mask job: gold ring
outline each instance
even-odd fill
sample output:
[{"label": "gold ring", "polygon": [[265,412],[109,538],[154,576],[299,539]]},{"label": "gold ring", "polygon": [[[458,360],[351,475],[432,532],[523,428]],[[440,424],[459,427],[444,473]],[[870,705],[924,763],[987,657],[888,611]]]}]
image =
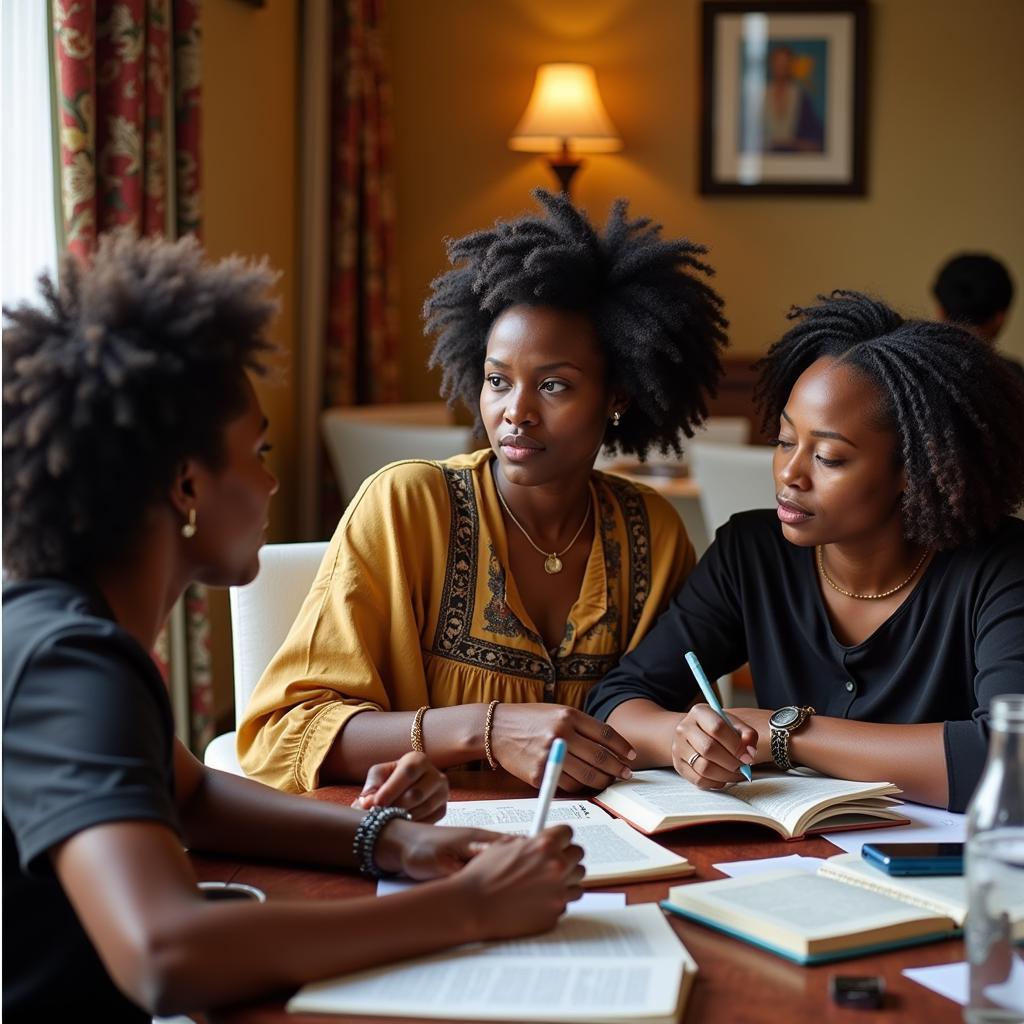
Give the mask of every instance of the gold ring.
[{"label": "gold ring", "polygon": [[695,762],[701,755],[695,751],[687,761],[688,766],[693,770]]}]

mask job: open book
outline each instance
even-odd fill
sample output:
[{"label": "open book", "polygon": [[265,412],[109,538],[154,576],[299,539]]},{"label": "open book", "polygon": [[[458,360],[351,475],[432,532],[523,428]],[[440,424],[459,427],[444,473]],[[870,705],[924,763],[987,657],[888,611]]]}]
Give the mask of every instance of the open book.
[{"label": "open book", "polygon": [[452,951],[305,986],[287,1003],[287,1011],[484,1021],[631,1022],[638,1024],[673,1024],[680,1019],[697,967],[655,904],[642,904],[615,910],[564,916],[553,931],[533,938],[465,946]]},{"label": "open book", "polygon": [[647,835],[685,826],[722,821],[751,822],[769,827],[788,840],[813,832],[907,824],[910,820],[900,814],[891,796],[902,791],[890,783],[868,783],[835,779],[817,775],[756,771],[752,782],[743,782],[723,791],[701,790],[668,768],[635,772],[630,780],[616,782],[595,797],[596,802]]},{"label": "open book", "polygon": [[[583,885],[587,887],[679,877],[691,874],[696,870],[687,860],[637,833],[626,822],[618,820],[587,801],[552,801],[547,818],[548,824],[569,824],[573,829],[575,841],[583,848],[586,873]],[[537,799],[509,799],[476,801],[450,802],[440,825],[476,827],[504,833],[527,834],[532,822]]]},{"label": "open book", "polygon": [[884,949],[953,937],[962,928],[967,910],[965,879],[959,876],[890,876],[854,854],[841,854],[827,860],[814,875],[790,869],[671,888],[663,907],[802,964],[813,964],[865,955]]}]

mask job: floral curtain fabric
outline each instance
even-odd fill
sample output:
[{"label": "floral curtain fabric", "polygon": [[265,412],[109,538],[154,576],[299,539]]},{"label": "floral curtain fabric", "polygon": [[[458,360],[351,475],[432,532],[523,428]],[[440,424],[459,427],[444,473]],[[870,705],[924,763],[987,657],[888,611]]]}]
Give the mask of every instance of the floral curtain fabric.
[{"label": "floral curtain fabric", "polygon": [[[386,61],[386,0],[331,0],[330,161],[328,206],[330,219],[322,407],[393,402],[399,399],[398,372],[397,277],[394,203],[391,86]],[[325,452],[321,452],[321,529],[332,532],[342,510],[342,501]]]},{"label": "floral curtain fabric", "polygon": [[[199,20],[201,0],[53,0],[53,30],[56,77],[64,246],[81,257],[94,250],[99,232],[127,224],[146,234],[199,233],[201,225],[199,124],[200,104]],[[189,697],[189,738],[193,749],[201,750],[214,733],[211,673],[210,669],[208,607],[205,589],[192,585],[185,594],[184,661]],[[171,670],[166,634],[153,654],[166,676]]]},{"label": "floral curtain fabric", "polygon": [[333,57],[331,93],[330,262],[328,323],[325,351],[325,404],[329,406],[398,401],[398,375],[397,278],[395,229],[391,84],[386,64],[386,0],[334,0],[332,11]]}]

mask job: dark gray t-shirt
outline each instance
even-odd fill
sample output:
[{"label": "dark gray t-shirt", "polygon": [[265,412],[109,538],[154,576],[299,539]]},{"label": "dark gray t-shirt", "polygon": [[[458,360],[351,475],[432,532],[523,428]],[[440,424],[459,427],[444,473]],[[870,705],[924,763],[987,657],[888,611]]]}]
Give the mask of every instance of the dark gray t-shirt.
[{"label": "dark gray t-shirt", "polygon": [[749,661],[760,708],[810,704],[822,715],[870,722],[906,724],[944,722],[950,809],[963,811],[977,783],[987,754],[989,706],[994,695],[1024,693],[1024,521],[1007,518],[993,534],[973,544],[937,553],[904,603],[867,640],[853,646],[841,644],[834,635],[820,591],[813,550],[786,541],[774,510],[740,513],[719,529],[713,544],[647,636],[588,695],[586,711],[603,721],[624,701],[643,697],[673,711],[685,711],[698,692],[682,656],[693,649],[712,680]]},{"label": "dark gray t-shirt", "polygon": [[101,596],[67,582],[43,578],[3,588],[3,1008],[5,1020],[75,1019],[87,1009],[89,1019],[108,1021],[148,1021],[150,1017],[117,990],[82,928],[51,867],[47,851],[82,830],[114,821],[143,820],[160,822],[180,834],[173,793],[173,720],[164,682],[147,652],[114,621]]}]

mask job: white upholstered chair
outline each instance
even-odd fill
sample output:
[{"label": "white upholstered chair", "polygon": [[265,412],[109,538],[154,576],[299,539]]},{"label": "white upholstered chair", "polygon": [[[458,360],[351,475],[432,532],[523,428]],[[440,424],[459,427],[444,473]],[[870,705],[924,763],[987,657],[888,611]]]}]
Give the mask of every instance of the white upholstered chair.
[{"label": "white upholstered chair", "polygon": [[690,449],[692,473],[699,486],[701,508],[709,538],[735,513],[746,510],[776,507],[774,482],[771,468],[773,449],[767,446],[720,444],[696,444]]},{"label": "white upholstered chair", "polygon": [[[229,592],[232,631],[235,713],[236,724],[265,668],[284,640],[312,584],[327,547],[327,542],[266,545],[260,550],[260,569],[256,578],[247,586],[231,588]],[[203,760],[207,766],[241,775],[244,774],[238,762],[235,745],[236,733],[232,731],[214,738],[206,748]]]},{"label": "white upholstered chair", "polygon": [[473,432],[470,427],[455,425],[451,411],[443,402],[433,402],[333,408],[325,410],[321,417],[322,430],[343,502],[347,505],[367,477],[389,463],[409,458],[444,459],[473,449]]}]

